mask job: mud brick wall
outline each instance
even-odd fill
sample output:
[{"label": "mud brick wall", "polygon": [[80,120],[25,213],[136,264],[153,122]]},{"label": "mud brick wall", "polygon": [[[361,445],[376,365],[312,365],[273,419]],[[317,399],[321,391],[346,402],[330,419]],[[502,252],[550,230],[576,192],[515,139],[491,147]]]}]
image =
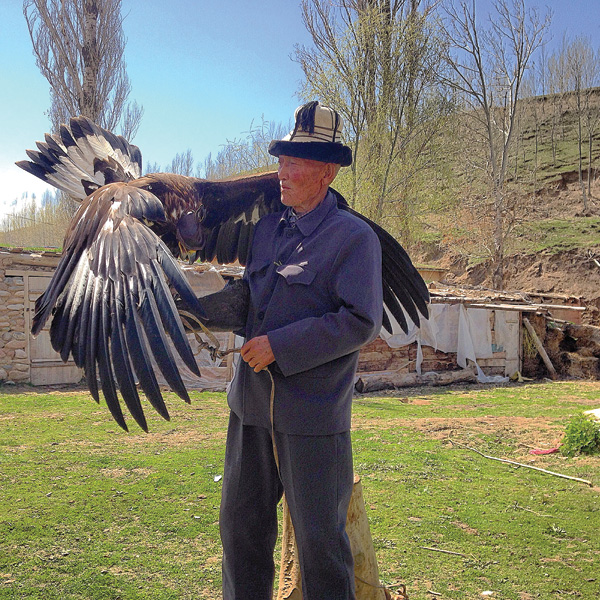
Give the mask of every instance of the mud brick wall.
[{"label": "mud brick wall", "polygon": [[[400,348],[392,348],[382,339],[378,338],[360,350],[358,372],[396,371],[402,373],[416,372],[417,342]],[[422,346],[423,357],[422,372],[455,370],[459,368],[456,362],[456,354],[440,352],[429,346]]]},{"label": "mud brick wall", "polygon": [[[382,338],[379,338],[362,348],[359,357],[358,373],[362,373],[386,371],[395,371],[399,373],[407,373],[416,372],[417,343],[399,348],[390,348]],[[459,370],[456,353],[444,353],[426,345],[422,346],[423,358],[421,369],[422,373]],[[506,367],[506,352],[493,352],[492,358],[486,359],[478,359],[478,363],[487,375],[504,375]],[[494,332],[492,332],[492,340],[494,343]]]},{"label": "mud brick wall", "polygon": [[[0,249],[0,382],[10,383],[29,382],[31,378],[29,348],[28,315],[27,311],[30,307],[30,299],[25,297],[31,292],[28,275],[51,274],[55,269],[60,257],[58,253],[46,253],[38,254]],[[400,373],[411,373],[416,372],[417,343],[400,348],[390,348],[383,339],[378,338],[360,350],[358,371],[362,373],[386,371],[396,371]],[[455,353],[444,353],[427,346],[423,346],[422,372],[459,370]],[[493,358],[478,361],[487,374],[500,374],[504,373],[505,353],[494,353]]]}]

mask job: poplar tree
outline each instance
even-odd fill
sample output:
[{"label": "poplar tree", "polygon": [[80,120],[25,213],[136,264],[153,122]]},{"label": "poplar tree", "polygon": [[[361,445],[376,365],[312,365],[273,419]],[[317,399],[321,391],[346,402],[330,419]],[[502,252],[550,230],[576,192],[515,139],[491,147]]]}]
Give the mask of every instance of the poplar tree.
[{"label": "poplar tree", "polygon": [[83,115],[104,127],[114,132],[120,124],[120,133],[129,140],[133,138],[139,126],[143,111],[135,102],[128,102],[131,87],[124,58],[125,42],[121,12],[121,0],[23,0],[23,12],[32,42],[37,66],[50,85],[51,104],[49,114],[53,131],[58,131],[59,126],[73,116]]}]

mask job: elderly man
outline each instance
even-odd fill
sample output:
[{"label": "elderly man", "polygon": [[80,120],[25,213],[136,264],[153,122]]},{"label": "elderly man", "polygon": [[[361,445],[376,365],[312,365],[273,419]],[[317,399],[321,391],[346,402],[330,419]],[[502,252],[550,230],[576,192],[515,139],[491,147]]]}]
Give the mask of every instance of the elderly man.
[{"label": "elderly man", "polygon": [[350,433],[352,391],[360,347],[375,338],[380,331],[382,316],[381,247],[371,227],[337,206],[336,196],[328,189],[341,167],[351,165],[351,149],[340,142],[342,122],[336,111],[313,101],[296,110],[294,130],[283,139],[272,142],[268,151],[279,159],[280,198],[287,208],[283,213],[267,215],[258,223],[245,275],[250,288],[250,307],[244,333],[246,339],[228,397],[231,412],[228,433],[220,520],[223,549],[223,595],[225,600],[271,600],[275,569],[273,553],[277,537],[277,504],[285,491],[296,537],[305,600],[346,600],[354,598],[353,558],[344,525],[353,485],[353,472]]}]

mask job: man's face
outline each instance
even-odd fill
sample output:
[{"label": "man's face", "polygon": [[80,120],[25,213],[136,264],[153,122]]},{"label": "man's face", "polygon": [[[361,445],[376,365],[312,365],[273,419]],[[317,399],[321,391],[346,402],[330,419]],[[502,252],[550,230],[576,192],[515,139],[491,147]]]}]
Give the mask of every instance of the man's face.
[{"label": "man's face", "polygon": [[313,209],[323,200],[330,182],[329,175],[332,165],[315,160],[290,157],[281,155],[279,161],[278,176],[280,180],[281,200],[284,205],[293,207],[297,213],[301,214]]}]

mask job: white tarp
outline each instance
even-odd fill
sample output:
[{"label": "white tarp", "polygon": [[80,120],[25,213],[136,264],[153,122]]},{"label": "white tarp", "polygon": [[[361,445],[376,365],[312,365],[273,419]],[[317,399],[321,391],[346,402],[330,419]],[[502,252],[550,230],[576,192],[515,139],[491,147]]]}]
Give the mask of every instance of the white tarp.
[{"label": "white tarp", "polygon": [[417,341],[417,353],[416,372],[421,375],[421,367],[423,360],[422,345],[426,345],[445,353],[457,353],[457,364],[463,368],[467,368],[467,360],[472,361],[476,366],[478,374],[478,379],[481,383],[508,381],[507,377],[496,376],[492,377],[485,375],[477,363],[477,359],[492,358],[492,334],[489,319],[489,311],[485,309],[467,308],[462,304],[429,304],[430,318],[422,321],[419,329],[408,317],[409,332],[405,334],[393,317],[389,315],[393,330],[391,335],[382,329],[381,336],[391,348],[399,348]]}]

